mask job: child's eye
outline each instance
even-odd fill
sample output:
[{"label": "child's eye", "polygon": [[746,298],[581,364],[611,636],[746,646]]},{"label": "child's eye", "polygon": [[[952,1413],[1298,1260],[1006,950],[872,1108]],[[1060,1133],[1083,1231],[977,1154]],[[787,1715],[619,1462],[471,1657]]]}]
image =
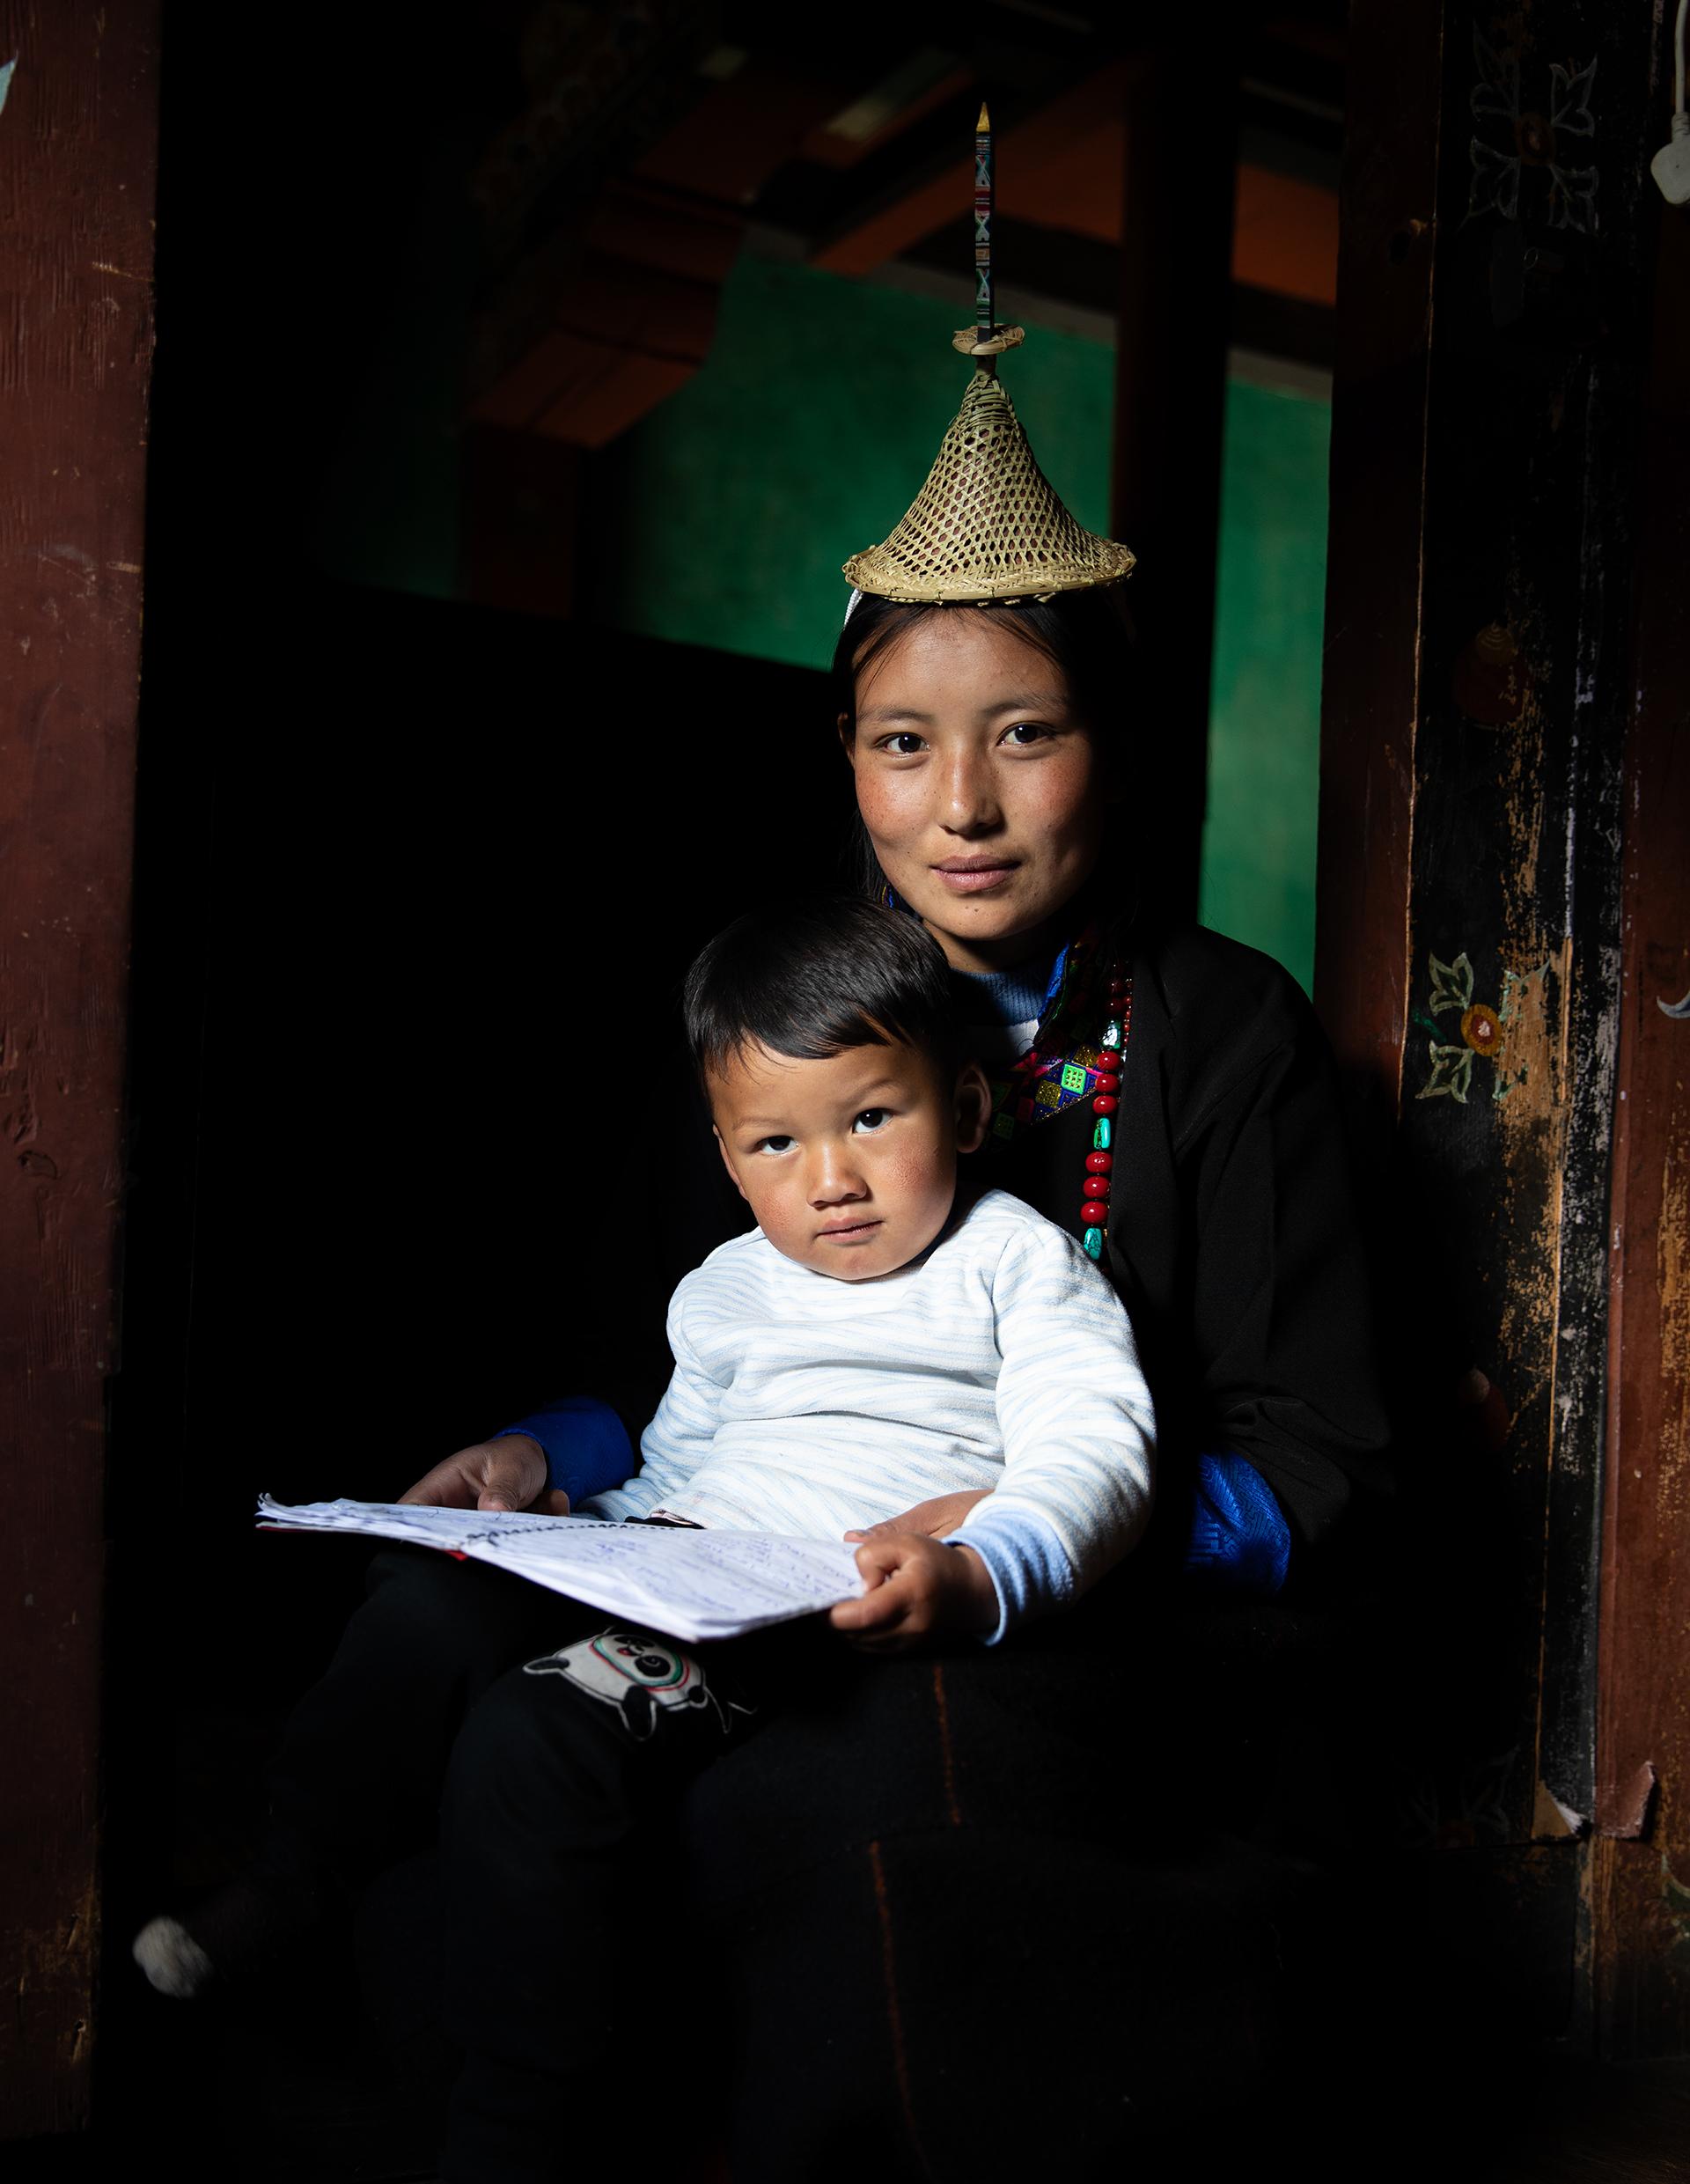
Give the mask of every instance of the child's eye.
[{"label": "child's eye", "polygon": [[863,1111],[856,1119],[854,1128],[859,1131],[872,1132],[880,1129],[890,1118],[889,1111],[882,1107],[875,1107]]},{"label": "child's eye", "polygon": [[1037,723],[1018,723],[1005,732],[1005,740],[1013,743],[1016,747],[1025,747],[1049,738],[1052,732],[1047,727]]},{"label": "child's eye", "polygon": [[792,1147],[795,1140],[789,1135],[775,1135],[758,1140],[753,1149],[756,1152],[766,1152],[777,1155],[786,1152]]}]

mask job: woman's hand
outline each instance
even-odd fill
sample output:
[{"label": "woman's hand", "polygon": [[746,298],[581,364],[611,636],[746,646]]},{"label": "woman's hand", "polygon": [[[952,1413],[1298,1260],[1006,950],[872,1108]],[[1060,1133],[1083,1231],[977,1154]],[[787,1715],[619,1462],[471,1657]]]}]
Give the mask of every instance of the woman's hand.
[{"label": "woman's hand", "polygon": [[525,1434],[512,1434],[467,1447],[435,1467],[400,1497],[402,1503],[497,1512],[528,1511],[558,1517],[569,1513],[569,1496],[561,1490],[548,1488],[548,1463],[540,1444]]},{"label": "woman's hand", "polygon": [[876,1540],[899,1533],[917,1533],[935,1538],[943,1537],[957,1529],[975,1504],[988,1497],[989,1489],[955,1492],[923,1501],[895,1517],[861,1530],[848,1531],[843,1536],[848,1541]]},{"label": "woman's hand", "polygon": [[911,1532],[881,1534],[880,1528],[859,1548],[855,1560],[869,1590],[856,1599],[836,1604],[829,1612],[830,1622],[862,1651],[900,1651],[927,1637],[948,1632],[988,1631],[997,1623],[999,1611],[996,1591],[984,1563],[967,1547],[951,1548],[925,1534]]}]

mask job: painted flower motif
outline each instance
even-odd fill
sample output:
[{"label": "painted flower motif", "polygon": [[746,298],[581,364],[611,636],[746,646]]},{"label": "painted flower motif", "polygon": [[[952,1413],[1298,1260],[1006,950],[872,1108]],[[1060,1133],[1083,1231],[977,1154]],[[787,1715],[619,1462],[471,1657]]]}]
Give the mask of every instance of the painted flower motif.
[{"label": "painted flower motif", "polygon": [[1395,1798],[1395,1823],[1402,1842],[1422,1848],[1467,1848],[1510,1841],[1514,1832],[1506,1792],[1516,1766],[1516,1747],[1506,1752],[1466,1759],[1456,1779],[1441,1779],[1429,1770],[1402,1777]]},{"label": "painted flower motif", "polygon": [[[1473,997],[1474,973],[1469,956],[1464,952],[1447,963],[1429,952],[1427,961],[1430,989],[1424,1013],[1415,1009],[1412,1019],[1429,1033],[1429,1072],[1416,1098],[1446,1097],[1463,1106],[1467,1103],[1475,1057],[1492,1062],[1495,1070],[1491,1098],[1501,1102],[1516,1084],[1525,1081],[1525,1068],[1511,1070],[1505,1053],[1507,1028],[1517,1015],[1529,989],[1540,982],[1550,967],[1546,963],[1523,974],[1510,970],[1503,974],[1500,1006]],[[1459,1011],[1459,1044],[1450,1041],[1435,1019],[1451,1011]]]},{"label": "painted flower motif", "polygon": [[1491,210],[1510,222],[1519,217],[1523,170],[1542,173],[1548,181],[1547,223],[1550,227],[1596,232],[1598,170],[1569,164],[1569,139],[1595,136],[1595,121],[1591,105],[1597,61],[1578,70],[1553,63],[1549,69],[1547,112],[1523,107],[1519,56],[1495,50],[1475,27],[1473,49],[1478,75],[1469,94],[1470,110],[1476,121],[1492,126],[1470,140],[1469,217]]},{"label": "painted flower motif", "polygon": [[1429,952],[1428,960],[1432,989],[1429,1006],[1434,1018],[1450,1007],[1465,1011],[1472,1005],[1474,978],[1473,968],[1466,953],[1463,952],[1446,964]]},{"label": "painted flower motif", "polygon": [[1493,1054],[1501,1037],[1502,1028],[1497,1012],[1486,1004],[1477,1003],[1467,1008],[1461,1017],[1460,1026],[1463,1039],[1473,1052],[1488,1056]]},{"label": "painted flower motif", "polygon": [[1432,1071],[1416,1097],[1423,1099],[1444,1095],[1461,1104],[1466,1105],[1474,1053],[1466,1046],[1447,1046],[1428,1041]]},{"label": "painted flower motif", "polygon": [[1663,1851],[1661,1861],[1662,1873],[1662,1899],[1668,1917],[1676,1928],[1672,1945],[1675,1953],[1690,1953],[1690,1890],[1677,1880]]}]

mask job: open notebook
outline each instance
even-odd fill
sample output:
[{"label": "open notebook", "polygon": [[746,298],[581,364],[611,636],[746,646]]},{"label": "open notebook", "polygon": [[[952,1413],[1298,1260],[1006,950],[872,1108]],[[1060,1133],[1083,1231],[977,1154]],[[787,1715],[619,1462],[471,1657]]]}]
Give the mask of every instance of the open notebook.
[{"label": "open notebook", "polygon": [[261,1526],[276,1530],[353,1533],[428,1546],[492,1564],[636,1623],[689,1641],[727,1637],[821,1610],[863,1590],[852,1546],[848,1543],[746,1532],[658,1527],[584,1518],[494,1513],[341,1500],[289,1506],[265,1495],[257,1504]]}]

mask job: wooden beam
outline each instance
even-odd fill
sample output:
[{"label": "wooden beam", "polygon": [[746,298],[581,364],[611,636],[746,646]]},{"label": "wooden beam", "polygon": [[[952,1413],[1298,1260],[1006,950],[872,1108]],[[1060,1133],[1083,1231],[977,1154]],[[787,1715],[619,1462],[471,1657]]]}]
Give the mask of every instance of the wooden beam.
[{"label": "wooden beam", "polygon": [[[973,188],[972,141],[964,140],[955,162],[914,190],[828,240],[812,254],[812,262],[827,270],[854,276],[868,274],[950,221],[956,222],[959,239],[957,261],[965,274],[969,268],[968,216]],[[1042,171],[1069,151],[1075,139],[1119,128],[1127,65],[1119,63],[1085,77],[1021,123],[1001,131],[998,208],[1007,216],[1039,217],[1031,202]]]},{"label": "wooden beam", "polygon": [[0,280],[7,292],[0,575],[0,942],[5,1004],[0,1080],[0,1445],[6,1452],[8,1511],[0,1532],[0,1750],[4,1752],[7,1850],[0,1864],[0,2136],[43,2135],[78,2128],[88,2117],[99,1915],[99,1759],[106,1380],[114,1369],[116,1272],[124,1172],[123,1114],[146,420],[151,352],[157,15],[155,0],[107,0],[103,9],[27,7],[17,0],[0,10],[0,61],[17,61],[0,118]]},{"label": "wooden beam", "polygon": [[1365,5],[1352,11],[1350,88],[1338,270],[1318,863],[1315,1003],[1353,1090],[1371,1095],[1374,1162],[1381,1162],[1398,1103],[1409,970],[1407,906],[1414,744],[1419,708],[1430,335],[1443,44],[1441,10]]},{"label": "wooden beam", "polygon": [[[1188,32],[1173,35],[1140,59],[1121,81],[1126,109],[1113,464],[1113,528],[1140,557],[1128,592],[1140,636],[1134,695],[1156,820],[1143,843],[1146,896],[1171,916],[1195,916],[1204,805],[1229,323],[1238,87],[1196,67]],[[1194,165],[1188,152],[1200,107],[1207,158]]]},{"label": "wooden beam", "polygon": [[[1118,246],[1141,217],[1127,193],[1125,103],[1132,64],[1119,63],[1089,77],[1003,136],[997,209],[1000,218]],[[1338,199],[1334,190],[1245,161],[1232,166],[1236,195],[1232,221],[1231,277],[1238,283],[1320,305],[1334,302],[1338,246]],[[960,294],[966,288],[970,166],[962,158],[891,204],[879,206],[812,253],[812,264],[858,278],[947,231],[954,231]],[[1206,163],[1229,155],[1214,129],[1225,122],[1209,77],[1204,74],[1204,113],[1192,117],[1205,151],[1201,161],[1186,147],[1183,165],[1187,182],[1201,194]],[[1007,254],[1003,260],[1012,288],[1040,291],[1040,263],[1016,264]]]},{"label": "wooden beam", "polygon": [[[579,449],[599,448],[618,437],[689,380],[709,351],[722,284],[738,251],[747,207],[771,171],[791,155],[805,130],[834,107],[832,89],[753,65],[697,94],[620,175],[583,172],[567,218],[555,218],[545,240],[511,264],[477,315],[469,375],[471,420],[506,430],[532,430]],[[483,167],[484,187],[492,189],[509,165],[491,159]]]}]

